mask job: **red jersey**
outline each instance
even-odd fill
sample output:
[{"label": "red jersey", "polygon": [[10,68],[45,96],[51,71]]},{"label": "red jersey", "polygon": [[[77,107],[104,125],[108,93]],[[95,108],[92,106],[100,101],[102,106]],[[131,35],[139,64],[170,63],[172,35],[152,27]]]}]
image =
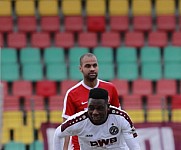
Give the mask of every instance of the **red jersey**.
[{"label": "red jersey", "polygon": [[[67,119],[70,116],[74,115],[74,114],[84,110],[87,108],[88,104],[89,91],[91,88],[86,85],[85,85],[83,81],[81,81],[78,83],[67,91],[67,92],[64,99],[64,104],[62,117]],[[109,94],[110,99],[109,102],[112,106],[119,107],[119,100],[117,91],[115,87],[112,83],[108,82],[98,79],[97,85],[93,88],[102,88],[107,90]],[[75,150],[79,150],[78,138],[74,139],[74,137],[73,136],[72,142],[74,149]]]}]

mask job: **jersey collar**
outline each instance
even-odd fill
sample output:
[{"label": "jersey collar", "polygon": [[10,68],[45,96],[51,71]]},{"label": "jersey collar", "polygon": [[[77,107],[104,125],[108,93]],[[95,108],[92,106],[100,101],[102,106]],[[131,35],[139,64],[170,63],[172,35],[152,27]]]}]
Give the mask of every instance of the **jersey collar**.
[{"label": "jersey collar", "polygon": [[[91,87],[87,86],[84,82],[84,80],[82,80],[81,83],[85,88],[89,90],[92,89]],[[99,85],[100,81],[101,80],[97,79],[97,83],[95,87],[93,88],[97,88]]]}]

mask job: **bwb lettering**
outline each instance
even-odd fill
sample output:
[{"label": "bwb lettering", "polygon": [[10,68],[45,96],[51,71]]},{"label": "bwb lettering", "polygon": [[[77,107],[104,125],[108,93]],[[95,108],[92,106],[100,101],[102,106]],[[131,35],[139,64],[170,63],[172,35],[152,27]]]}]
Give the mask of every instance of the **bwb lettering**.
[{"label": "bwb lettering", "polygon": [[112,137],[114,138],[107,139],[103,139],[96,141],[90,141],[91,146],[94,146],[101,147],[105,145],[113,144],[113,143],[117,142],[117,137]]}]

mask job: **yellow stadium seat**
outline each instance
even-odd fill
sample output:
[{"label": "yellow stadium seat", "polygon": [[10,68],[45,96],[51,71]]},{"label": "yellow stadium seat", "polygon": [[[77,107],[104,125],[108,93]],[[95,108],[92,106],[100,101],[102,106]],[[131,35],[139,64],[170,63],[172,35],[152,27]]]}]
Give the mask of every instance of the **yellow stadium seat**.
[{"label": "yellow stadium seat", "polygon": [[132,109],[130,110],[126,110],[126,111],[130,117],[134,124],[135,123],[143,123],[145,121],[144,116],[144,111],[140,109],[141,110],[137,109]]},{"label": "yellow stadium seat", "polygon": [[19,127],[14,130],[14,141],[19,142],[21,142],[25,144],[29,144],[33,142],[34,138],[34,132],[32,127],[26,126],[21,126],[23,127]]},{"label": "yellow stadium seat", "polygon": [[172,112],[172,122],[181,122],[181,110],[179,109],[173,109]]},{"label": "yellow stadium seat", "polygon": [[35,14],[35,1],[33,0],[27,0],[29,1],[22,0],[18,0],[17,2],[16,0],[15,7],[15,11],[17,16],[34,16]]},{"label": "yellow stadium seat", "polygon": [[7,128],[11,129],[15,129],[15,128],[23,126],[23,113],[20,111],[6,111],[4,112],[3,113],[3,126],[5,126]]},{"label": "yellow stadium seat", "polygon": [[6,128],[6,126],[3,126],[2,129],[2,139],[0,139],[0,141],[3,143],[1,144],[5,144],[9,142],[10,140],[10,129]]},{"label": "yellow stadium seat", "polygon": [[129,7],[128,0],[110,0],[109,3],[109,8],[108,6],[109,11],[109,15],[112,16],[123,16],[128,15],[129,9]]},{"label": "yellow stadium seat", "polygon": [[50,122],[53,123],[59,123],[63,122],[62,115],[62,111],[51,111],[50,114]]},{"label": "yellow stadium seat", "polygon": [[57,0],[39,0],[38,3],[38,9],[40,16],[57,16],[59,14],[58,9],[59,9],[58,2]]},{"label": "yellow stadium seat", "polygon": [[40,129],[41,125],[41,123],[46,122],[47,122],[47,112],[42,110],[43,111],[38,111],[38,110],[34,112],[34,114],[31,113],[33,112],[27,112],[27,126],[33,127],[31,126],[33,126],[33,122],[32,118],[34,115],[34,125],[35,129]]},{"label": "yellow stadium seat", "polygon": [[147,111],[147,121],[150,122],[161,122],[168,121],[168,111],[167,110],[163,111],[160,109],[151,109]]},{"label": "yellow stadium seat", "polygon": [[86,12],[87,16],[104,16],[106,12],[106,4],[105,0],[87,0],[86,3]]},{"label": "yellow stadium seat", "polygon": [[156,14],[157,16],[162,15],[174,15],[175,13],[175,1],[173,0],[156,0],[155,6]]},{"label": "yellow stadium seat", "polygon": [[152,12],[150,11],[152,11],[151,0],[133,0],[132,3],[132,10],[133,16],[150,16]]},{"label": "yellow stadium seat", "polygon": [[0,16],[11,16],[12,14],[12,12],[11,1],[3,1],[1,0],[0,3]]},{"label": "yellow stadium seat", "polygon": [[62,11],[63,15],[67,16],[71,16],[82,15],[82,13],[81,0],[63,0],[62,3]]}]

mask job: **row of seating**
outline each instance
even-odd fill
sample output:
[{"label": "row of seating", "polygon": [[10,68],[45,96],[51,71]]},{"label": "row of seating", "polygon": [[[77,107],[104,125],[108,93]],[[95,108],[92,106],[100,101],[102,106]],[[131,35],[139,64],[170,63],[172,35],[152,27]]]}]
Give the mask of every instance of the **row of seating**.
[{"label": "row of seating", "polygon": [[[107,11],[110,15],[127,15],[129,12],[129,10],[132,10],[132,14],[135,16],[136,15],[152,15],[152,9],[155,8],[155,14],[158,15],[173,15],[175,14],[177,9],[179,10],[179,13],[181,13],[181,1],[177,2],[172,0],[162,1],[164,0],[156,0],[155,3],[152,3],[152,0],[146,0],[148,1],[140,0],[130,0],[132,1],[124,0],[108,0],[110,1],[102,0],[97,1],[95,0],[88,0],[84,1],[80,0],[61,0],[63,1],[55,0],[50,1],[46,0],[42,0],[40,1],[30,0],[26,1],[22,0],[17,0],[14,4],[14,10],[16,15],[19,16],[31,16],[36,15],[36,10],[40,16],[52,16],[59,15],[59,11],[61,8],[61,13],[66,16],[71,15],[82,15],[82,11],[85,10],[87,16],[105,16]],[[0,6],[0,15],[3,16],[8,16],[12,15],[12,6],[11,1],[1,1]]]}]

